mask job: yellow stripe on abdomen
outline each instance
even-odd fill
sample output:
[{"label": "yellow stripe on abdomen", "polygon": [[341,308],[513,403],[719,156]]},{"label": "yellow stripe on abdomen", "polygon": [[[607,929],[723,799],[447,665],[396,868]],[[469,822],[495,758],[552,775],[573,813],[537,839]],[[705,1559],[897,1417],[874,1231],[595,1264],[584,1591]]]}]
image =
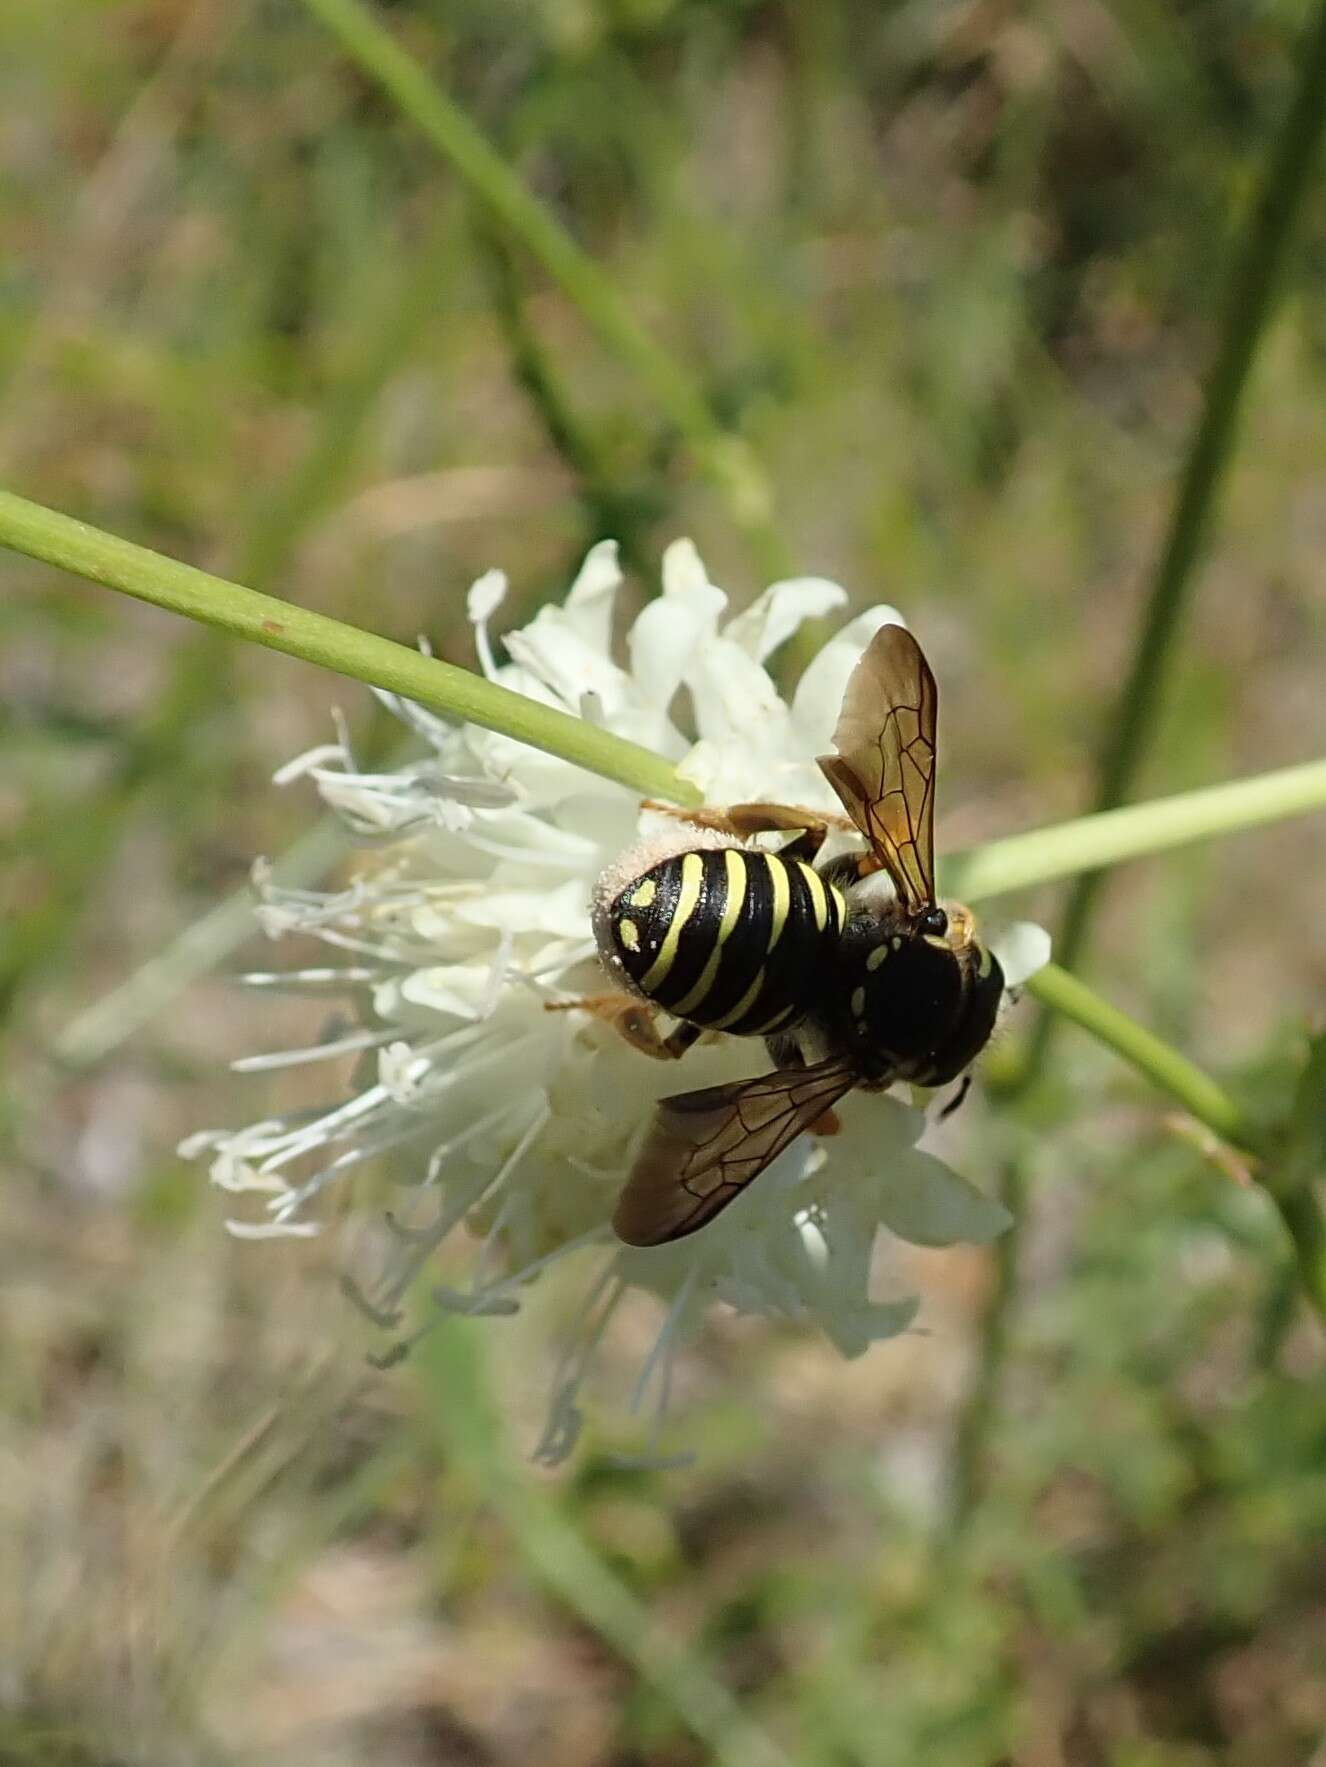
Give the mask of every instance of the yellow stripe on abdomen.
[{"label": "yellow stripe on abdomen", "polygon": [[829,912],[829,902],[823,882],[812,866],[801,862],[800,870],[807,887],[817,930],[823,932],[828,924]]},{"label": "yellow stripe on abdomen", "polygon": [[759,855],[768,870],[772,891],[770,926],[766,954],[773,951],[785,928],[790,908],[790,891],[788,869],[785,862],[769,855]]},{"label": "yellow stripe on abdomen", "polygon": [[724,1030],[740,1021],[751,1010],[765,983],[765,972],[761,966],[747,991],[739,1002],[730,1012],[719,1019],[711,1021],[708,1028],[717,1031]]},{"label": "yellow stripe on abdomen", "polygon": [[720,950],[728,940],[745,903],[748,887],[745,856],[737,849],[729,848],[724,850],[726,877],[726,897],[717,937],[717,943]]},{"label": "yellow stripe on abdomen", "polygon": [[701,1006],[713,987],[722,959],[724,946],[729,938],[744,905],[748,888],[744,855],[735,848],[724,849],[726,892],[723,911],[717,931],[713,949],[697,981],[687,994],[668,1009],[681,1018],[688,1016]]},{"label": "yellow stripe on abdomen", "polygon": [[682,931],[695,910],[700,898],[703,876],[703,861],[698,852],[684,854],[678,895],[663,943],[652,966],[639,980],[637,984],[644,993],[652,992],[665,980],[675,961]]}]

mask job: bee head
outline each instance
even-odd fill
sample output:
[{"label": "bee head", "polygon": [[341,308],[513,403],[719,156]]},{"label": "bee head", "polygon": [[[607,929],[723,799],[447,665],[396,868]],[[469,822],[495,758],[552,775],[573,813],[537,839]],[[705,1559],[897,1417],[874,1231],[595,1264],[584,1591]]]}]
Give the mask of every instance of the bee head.
[{"label": "bee head", "polygon": [[913,924],[916,932],[930,945],[952,953],[965,968],[975,971],[978,978],[983,979],[989,972],[992,954],[979,938],[974,916],[968,908],[956,901],[946,901],[922,912]]}]

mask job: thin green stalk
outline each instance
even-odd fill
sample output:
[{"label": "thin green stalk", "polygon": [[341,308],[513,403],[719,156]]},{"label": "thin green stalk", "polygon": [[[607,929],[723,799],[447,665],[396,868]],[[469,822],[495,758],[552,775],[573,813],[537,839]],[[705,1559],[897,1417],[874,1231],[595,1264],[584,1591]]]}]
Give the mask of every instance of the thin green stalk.
[{"label": "thin green stalk", "polygon": [[[1289,1130],[1256,1122],[1219,1085],[1184,1056],[1056,964],[1048,964],[1025,984],[1047,1009],[1078,1024],[1183,1107],[1184,1111],[1226,1142],[1254,1156],[1258,1183],[1277,1209],[1291,1243],[1301,1287],[1321,1320],[1326,1324],[1326,1220],[1316,1191],[1321,1177],[1321,1114],[1322,1074],[1326,1066],[1326,1041],[1319,1041],[1302,1083],[1295,1117],[1309,1121],[1306,1131],[1301,1120]],[[997,1286],[992,1302],[1000,1332],[1010,1297]],[[988,1397],[978,1398],[989,1371],[984,1369],[972,1398],[988,1416]],[[1015,1183],[1021,1186],[1021,1167],[1016,1161],[1010,1169]]]},{"label": "thin green stalk", "polygon": [[[77,1070],[93,1066],[137,1032],[160,1018],[167,1004],[200,977],[214,970],[242,943],[252,936],[254,928],[254,890],[247,882],[185,928],[132,973],[78,1014],[56,1037],[52,1051],[58,1061]],[[345,825],[325,815],[273,865],[272,880],[283,887],[310,887],[325,875],[350,845]]]},{"label": "thin green stalk", "polygon": [[981,1318],[981,1352],[957,1419],[953,1446],[948,1510],[950,1525],[936,1540],[940,1558],[949,1558],[961,1540],[986,1488],[988,1442],[999,1399],[999,1384],[1019,1289],[1019,1263],[1022,1240],[1015,1228],[1026,1202],[1027,1178],[1024,1159],[1017,1151],[1003,1163],[998,1187],[1001,1201],[1009,1211],[1014,1225],[995,1240],[990,1250],[994,1276]]},{"label": "thin green stalk", "polygon": [[[568,714],[553,710],[471,673],[340,621],[216,577],[11,494],[0,491],[0,544],[208,625],[415,700],[448,717],[473,722],[543,749],[645,794],[688,805],[699,802],[699,791],[661,756]],[[943,886],[972,901],[1094,868],[1326,807],[1326,761],[1317,761],[1019,835],[951,855],[942,863]]]},{"label": "thin green stalk", "polygon": [[1292,1244],[1300,1284],[1322,1321],[1326,1324],[1326,1218],[1314,1190],[1305,1186],[1283,1195],[1272,1189],[1271,1194]]},{"label": "thin green stalk", "polygon": [[1255,1153],[1257,1136],[1253,1126],[1226,1092],[1179,1052],[1054,962],[1036,973],[1025,986],[1046,1007],[1078,1024],[1170,1096],[1188,1113],[1226,1141]]},{"label": "thin green stalk", "polygon": [[[596,1552],[552,1488],[521,1469],[504,1440],[487,1370],[485,1335],[465,1319],[447,1318],[424,1339],[411,1364],[427,1398],[416,1413],[447,1459],[507,1530],[530,1575],[633,1668],[703,1747],[715,1767],[790,1767],[790,1757],[722,1683],[710,1674],[700,1653],[675,1636]],[[830,1754],[811,1737],[802,1737],[795,1760],[824,1767]]]},{"label": "thin green stalk", "polygon": [[[1128,675],[1117,706],[1112,732],[1101,755],[1094,808],[1100,813],[1113,811],[1127,796],[1154,725],[1167,666],[1192,579],[1234,445],[1240,404],[1256,349],[1270,314],[1274,295],[1326,123],[1326,0],[1322,0],[1303,40],[1295,94],[1269,158],[1259,192],[1233,258],[1225,298],[1219,349],[1207,380],[1202,412],[1192,437]],[[1070,969],[1079,965],[1104,873],[1095,870],[1081,873],[1070,897],[1055,947],[1059,960]],[[996,1289],[987,1312],[993,1335],[984,1343],[973,1398],[986,1420],[992,1413],[1004,1341],[1002,1322],[1011,1304],[1011,1296]],[[1039,1016],[1021,1064],[1019,1088],[1030,1092],[1046,1068],[1057,1019],[1046,1009]],[[1000,1266],[1000,1281],[1015,1281],[1016,1246]],[[978,1461],[981,1447],[967,1440],[967,1451]]]},{"label": "thin green stalk", "polygon": [[[182,791],[195,814],[225,799],[228,779],[215,765],[217,720],[234,714],[233,649],[219,632],[204,630],[177,648],[160,700],[139,725],[116,736],[114,763],[97,792],[76,817],[54,814],[46,803],[29,812],[15,839],[43,881],[31,900],[0,926],[0,1022],[12,1016],[16,1002],[53,963],[70,951],[71,936],[90,899],[89,881],[109,867],[150,797]],[[433,312],[446,267],[435,248],[423,252],[402,285],[393,289],[369,334],[364,361],[348,373],[324,405],[311,443],[268,496],[260,498],[236,547],[236,576],[261,585],[274,579],[309,521],[331,502],[341,480],[352,470],[364,424],[392,369],[405,355],[421,323]],[[167,959],[182,958],[185,974],[193,973],[220,944],[213,915],[208,916],[209,939],[201,944],[193,927],[141,973],[152,982],[134,997],[136,1012],[147,1012],[154,994],[173,985],[163,969]],[[117,988],[114,1024],[127,1034],[133,1025],[119,1013],[126,996]],[[251,923],[251,902],[242,919]]]},{"label": "thin green stalk", "polygon": [[645,541],[650,527],[662,516],[664,500],[649,493],[643,483],[633,485],[621,480],[587,424],[579,419],[527,312],[516,259],[506,234],[485,215],[473,229],[493,292],[494,311],[505,338],[514,377],[524,390],[551,446],[570,470],[585,514],[589,542],[612,536],[617,540],[624,566],[644,574],[650,567]]},{"label": "thin green stalk", "polygon": [[221,630],[396,693],[442,713],[504,733],[645,794],[696,804],[700,794],[664,759],[581,718],[549,708],[464,670],[334,619],[229,582],[5,492],[0,492],[0,544]]},{"label": "thin green stalk", "polygon": [[781,570],[782,549],[771,526],[773,494],[765,473],[745,441],[722,427],[696,379],[637,320],[607,275],[527,189],[462,108],[433,82],[426,71],[359,0],[303,0],[303,5],[332,31],[349,55],[384,91],[451,164],[470,190],[554,278],[608,347],[637,374],[656,404],[680,433],[698,464],[723,495],[733,519],[751,536],[767,569]]},{"label": "thin green stalk", "polygon": [[[1113,730],[1101,757],[1095,809],[1108,812],[1127,796],[1154,725],[1167,665],[1196,565],[1234,448],[1240,404],[1258,343],[1265,331],[1295,225],[1302,211],[1326,123],[1326,3],[1321,4],[1304,36],[1293,100],[1283,122],[1233,260],[1225,298],[1219,350],[1207,380],[1202,413],[1192,437],[1128,677],[1120,696]],[[1071,895],[1056,949],[1064,965],[1074,968],[1082,951],[1103,873],[1084,873]]]},{"label": "thin green stalk", "polygon": [[13,1019],[16,1004],[35,977],[67,949],[69,931],[83,913],[93,881],[109,868],[128,822],[142,798],[201,731],[206,731],[217,708],[213,690],[226,674],[225,646],[212,634],[204,632],[181,647],[163,692],[142,722],[127,734],[110,777],[78,816],[51,813],[48,805],[30,810],[17,832],[15,847],[35,863],[44,885],[0,922],[0,1026]]},{"label": "thin green stalk", "polygon": [[940,865],[944,891],[971,903],[1032,885],[1087,872],[1326,807],[1326,760],[1318,760],[1239,780],[1116,809],[989,842],[945,857]]}]

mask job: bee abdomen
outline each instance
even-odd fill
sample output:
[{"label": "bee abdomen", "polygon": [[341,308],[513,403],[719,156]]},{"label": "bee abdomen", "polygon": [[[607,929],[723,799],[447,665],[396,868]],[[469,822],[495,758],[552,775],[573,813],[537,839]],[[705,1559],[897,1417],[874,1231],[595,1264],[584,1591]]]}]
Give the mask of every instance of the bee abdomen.
[{"label": "bee abdomen", "polygon": [[726,846],[667,857],[628,885],[609,906],[607,919],[613,955],[643,994],[673,1014],[712,1029],[748,1036],[783,1029],[804,1015],[823,970],[828,947],[837,942],[845,912],[844,898],[806,863]]}]

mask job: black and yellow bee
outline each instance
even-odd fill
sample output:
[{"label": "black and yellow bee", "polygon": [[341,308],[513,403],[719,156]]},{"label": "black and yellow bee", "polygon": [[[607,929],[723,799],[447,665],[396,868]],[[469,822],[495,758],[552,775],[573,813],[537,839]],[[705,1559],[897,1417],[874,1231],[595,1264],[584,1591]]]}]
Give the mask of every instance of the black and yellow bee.
[{"label": "black and yellow bee", "polygon": [[[877,632],[850,676],[834,738],[836,753],[818,761],[851,821],[783,805],[752,804],[679,815],[705,830],[705,843],[659,858],[622,883],[620,866],[606,874],[595,910],[595,929],[605,961],[636,996],[682,1021],[675,1032],[654,1042],[653,1053],[677,1057],[705,1031],[765,1037],[776,1070],[761,1077],[665,1097],[617,1206],[613,1227],[628,1245],[653,1245],[680,1238],[705,1224],[850,1089],[879,1090],[900,1079],[934,1087],[957,1077],[991,1036],[1005,985],[999,963],[978,937],[968,909],[936,900],[932,861],[937,687],[920,648],[906,628],[888,624]],[[869,850],[815,865],[827,832],[834,825],[860,830]],[[753,833],[778,829],[796,833],[778,854],[743,845]]]}]

